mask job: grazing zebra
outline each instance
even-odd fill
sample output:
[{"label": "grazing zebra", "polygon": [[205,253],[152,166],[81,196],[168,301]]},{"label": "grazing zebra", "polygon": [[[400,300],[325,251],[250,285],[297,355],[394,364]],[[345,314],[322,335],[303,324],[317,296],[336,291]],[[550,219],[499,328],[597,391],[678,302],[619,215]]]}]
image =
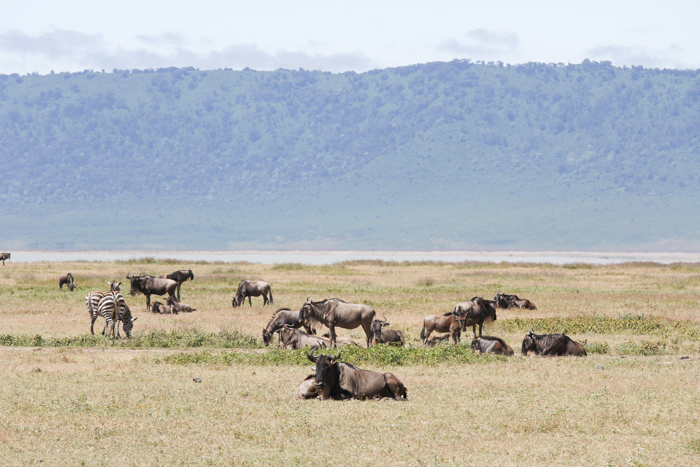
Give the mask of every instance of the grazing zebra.
[{"label": "grazing zebra", "polygon": [[[91,320],[91,334],[94,335],[94,324],[98,316],[102,316],[98,312],[98,306],[102,298],[106,295],[112,292],[119,292],[120,290],[119,286],[122,282],[107,282],[110,286],[110,292],[92,291],[86,296],[85,301]],[[102,334],[105,335],[107,324],[106,322]]]},{"label": "grazing zebra", "polygon": [[127,337],[130,337],[130,333],[133,326],[133,322],[137,319],[132,317],[130,310],[126,304],[123,295],[119,292],[111,291],[104,296],[99,302],[97,310],[98,314],[104,317],[106,324],[105,328],[114,338],[116,333],[116,337],[119,338],[119,322],[123,322],[123,327]]},{"label": "grazing zebra", "polygon": [[2,262],[4,267],[5,263],[5,260],[9,260],[11,256],[11,253],[6,252],[2,252],[1,254],[0,252],[0,259]]}]

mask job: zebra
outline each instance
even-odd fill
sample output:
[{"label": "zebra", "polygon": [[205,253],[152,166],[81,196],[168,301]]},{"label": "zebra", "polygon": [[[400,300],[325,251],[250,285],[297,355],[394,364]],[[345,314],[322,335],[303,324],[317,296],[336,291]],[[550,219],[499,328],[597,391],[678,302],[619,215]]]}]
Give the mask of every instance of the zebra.
[{"label": "zebra", "polygon": [[[110,286],[110,292],[92,291],[86,296],[85,301],[91,320],[91,334],[94,335],[94,324],[98,316],[101,316],[98,311],[98,307],[100,302],[104,296],[113,292],[119,292],[120,290],[119,286],[122,282],[111,282],[107,282]],[[107,324],[106,322],[102,334],[104,335],[107,329]]]},{"label": "zebra", "polygon": [[127,337],[130,337],[130,332],[133,327],[133,322],[137,319],[132,317],[130,310],[125,301],[123,296],[120,292],[110,291],[100,300],[97,309],[97,313],[104,317],[106,324],[105,329],[114,339],[116,330],[116,337],[119,338],[119,322],[123,322],[123,327]]}]

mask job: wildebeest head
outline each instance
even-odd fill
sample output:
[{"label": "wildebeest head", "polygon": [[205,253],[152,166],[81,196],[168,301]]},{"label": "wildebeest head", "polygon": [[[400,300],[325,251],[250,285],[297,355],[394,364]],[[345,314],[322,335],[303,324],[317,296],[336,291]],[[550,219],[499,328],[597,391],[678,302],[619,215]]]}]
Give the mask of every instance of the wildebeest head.
[{"label": "wildebeest head", "polygon": [[310,361],[316,364],[315,386],[318,388],[322,388],[327,385],[330,386],[334,378],[337,378],[338,372],[337,363],[341,356],[341,352],[339,350],[337,356],[327,355],[314,356],[315,349],[307,355]]},{"label": "wildebeest head", "polygon": [[372,331],[374,335],[376,340],[380,340],[381,338],[382,327],[389,326],[390,323],[388,323],[386,318],[383,315],[383,320],[376,319],[372,321]]},{"label": "wildebeest head", "polygon": [[268,331],[267,329],[263,328],[262,332],[263,340],[265,346],[269,346],[273,339],[273,334]]},{"label": "wildebeest head", "polygon": [[465,313],[455,311],[453,314],[455,318],[459,324],[461,332],[462,331],[466,331],[467,319],[467,314]]},{"label": "wildebeest head", "polygon": [[537,352],[537,349],[534,337],[536,335],[530,330],[526,335],[522,342],[521,353],[526,356],[530,351]]},{"label": "wildebeest head", "polygon": [[143,294],[143,287],[145,282],[146,276],[139,274],[134,276],[129,273],[125,277],[130,280],[130,285],[131,285],[129,294],[132,296],[139,294]]}]

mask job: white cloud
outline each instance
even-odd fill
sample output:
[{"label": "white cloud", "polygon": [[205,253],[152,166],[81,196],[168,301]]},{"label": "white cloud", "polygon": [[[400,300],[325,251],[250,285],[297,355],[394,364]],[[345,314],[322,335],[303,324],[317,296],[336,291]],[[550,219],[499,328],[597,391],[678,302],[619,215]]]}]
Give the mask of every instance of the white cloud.
[{"label": "white cloud", "polygon": [[466,56],[470,58],[496,59],[511,56],[517,51],[520,42],[517,34],[506,32],[497,32],[479,28],[470,31],[466,33],[459,39],[449,39],[438,46],[443,51]]},{"label": "white cloud", "polygon": [[663,49],[659,49],[641,46],[611,45],[600,46],[589,49],[586,53],[588,58],[596,60],[608,60],[617,66],[643,66],[649,68],[672,68],[687,69],[693,67],[683,63],[682,57],[684,52],[681,47],[672,44]]}]

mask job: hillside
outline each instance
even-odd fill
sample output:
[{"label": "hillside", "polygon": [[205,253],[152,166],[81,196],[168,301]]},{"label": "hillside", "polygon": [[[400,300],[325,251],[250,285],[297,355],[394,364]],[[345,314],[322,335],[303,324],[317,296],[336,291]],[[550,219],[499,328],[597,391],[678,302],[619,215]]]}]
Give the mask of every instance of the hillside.
[{"label": "hillside", "polygon": [[619,67],[587,61],[579,65],[528,64],[512,66],[455,61],[373,71],[364,74],[282,70],[273,72],[179,69],[141,70],[43,75],[0,75],[0,248],[305,248],[650,249],[700,250],[698,191],[700,187],[700,72]]}]

